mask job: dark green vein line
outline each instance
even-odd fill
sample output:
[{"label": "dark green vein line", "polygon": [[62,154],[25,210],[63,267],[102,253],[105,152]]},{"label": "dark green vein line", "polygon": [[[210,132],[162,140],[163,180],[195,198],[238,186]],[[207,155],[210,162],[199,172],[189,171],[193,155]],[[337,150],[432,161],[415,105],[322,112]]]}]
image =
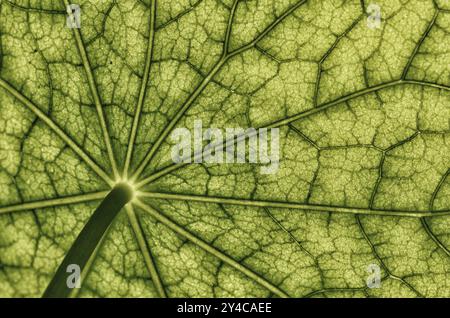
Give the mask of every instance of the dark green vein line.
[{"label": "dark green vein line", "polygon": [[289,297],[289,295],[263,277],[241,264],[231,257],[225,254],[186,230],[154,208],[139,201],[135,201],[137,206],[142,209],[158,221],[165,225],[176,233],[188,240],[199,247],[245,275],[270,291],[274,294],[280,297],[285,298]]},{"label": "dark green vein line", "polygon": [[85,162],[90,168],[106,182],[110,185],[114,183],[110,178],[97,163],[96,163],[85,153],[83,149],[74,142],[60,127],[37,106],[20,92],[4,80],[0,78],[0,87],[2,87],[19,101],[37,116],[41,120],[57,135]]},{"label": "dark green vein line", "polygon": [[436,187],[433,192],[432,196],[430,200],[429,206],[429,210],[432,211],[434,210],[434,204],[437,196],[445,181],[450,175],[450,168],[449,168],[439,181],[438,185]]},{"label": "dark green vein line", "polygon": [[[97,86],[87,54],[80,30],[74,27],[73,32],[78,50],[84,67],[88,82],[89,87],[93,98],[97,113],[105,144],[109,160],[115,177],[117,180],[119,176],[109,133],[106,120]],[[67,8],[71,3],[67,0],[63,0],[65,5]],[[73,18],[72,12],[68,12],[69,16]]]},{"label": "dark green vein line", "polygon": [[149,27],[147,50],[144,71],[140,90],[134,118],[128,144],[125,162],[123,170],[123,176],[126,180],[127,178],[130,164],[133,153],[134,145],[140,120],[141,115],[150,75],[151,63],[153,54],[154,40],[155,31],[156,9],[156,0],[152,0],[150,6]]},{"label": "dark green vein line", "polygon": [[234,0],[234,2],[230,11],[229,19],[228,20],[226,32],[224,41],[223,52],[223,56],[226,56],[229,52],[229,47],[232,29],[233,22],[234,18],[237,8],[238,4],[240,0]]},{"label": "dark green vein line", "polygon": [[72,291],[67,285],[67,275],[66,271],[68,266],[72,264],[78,265],[82,273],[91,256],[95,250],[104,234],[118,213],[133,197],[133,190],[126,184],[117,184],[106,197],[95,211],[86,224],[67,253],[64,259],[60,265],[43,295],[46,298],[62,298],[69,297]]},{"label": "dark green vein line", "polygon": [[389,278],[396,280],[402,283],[415,293],[420,297],[424,297],[417,289],[408,282],[402,278],[398,276],[393,274],[382,259],[371,240],[364,227],[362,223],[359,215],[355,215],[356,222],[366,242],[369,246],[372,252],[372,253],[380,264],[383,269],[387,274]]},{"label": "dark green vein line", "polygon": [[303,253],[304,253],[313,260],[318,268],[319,268],[316,258],[304,247],[300,241],[298,241],[296,237],[272,214],[268,208],[264,208],[265,213],[270,217],[273,223],[289,236],[290,240],[296,244]]},{"label": "dark green vein line", "polygon": [[406,79],[407,74],[415,57],[426,37],[427,37],[436,21],[439,11],[437,8],[431,21],[427,27],[427,28],[419,40],[412,53],[406,65],[402,74],[401,79]]},{"label": "dark green vein line", "polygon": [[145,263],[148,271],[151,277],[153,283],[160,297],[165,298],[167,297],[161,278],[158,271],[149,247],[147,243],[137,215],[136,214],[132,206],[131,205],[126,207],[128,218],[135,236],[137,242]]},{"label": "dark green vein line", "polygon": [[[182,117],[188,110],[198,97],[204,90],[209,83],[227,61],[234,56],[252,48],[275,27],[288,16],[306,2],[306,0],[298,2],[282,14],[252,41],[246,45],[229,53],[226,51],[228,50],[231,31],[231,22],[229,22],[225,36],[223,53],[221,57],[199,85],[195,89],[179,109],[175,115],[159,136],[154,144],[150,148],[134,173],[131,178],[132,181],[136,181],[140,176],[144,170],[151,161],[163,142],[173,129]],[[238,1],[235,1],[231,11],[229,19],[232,21],[237,7]]]},{"label": "dark green vein line", "polygon": [[440,249],[448,256],[450,257],[450,251],[440,240],[432,231],[426,219],[422,217],[421,222],[423,227],[427,234],[437,246]]},{"label": "dark green vein line", "polygon": [[58,10],[46,9],[30,7],[21,6],[21,5],[14,3],[13,2],[9,0],[5,0],[5,3],[9,4],[10,6],[22,11],[29,12],[33,12],[46,14],[61,15],[65,15],[67,11],[63,10]]},{"label": "dark green vein line", "polygon": [[[423,81],[409,80],[393,80],[395,81],[388,82],[364,89],[329,102],[320,105],[315,108],[310,109],[284,119],[273,122],[265,126],[259,128],[272,128],[281,127],[285,125],[288,125],[293,122],[303,119],[331,108],[349,100],[369,94],[385,88],[407,84],[429,87],[450,91],[450,86],[447,86]],[[141,180],[137,183],[137,187],[141,187],[187,165],[188,164],[174,164],[171,162],[163,168],[149,176]],[[194,158],[203,154],[202,153],[198,154],[194,154]],[[221,144],[224,146],[225,142]]]},{"label": "dark green vein line", "polygon": [[353,214],[373,215],[382,216],[397,216],[417,218],[436,216],[450,215],[450,210],[438,211],[431,213],[428,211],[411,211],[389,210],[382,210],[366,208],[354,208],[308,204],[293,203],[272,201],[238,199],[219,197],[166,193],[144,192],[140,192],[138,196],[145,198],[173,200],[189,201],[209,203],[235,205],[250,206],[264,208],[283,208],[305,210],[319,212],[325,212]]},{"label": "dark green vein line", "polygon": [[425,82],[412,80],[401,80],[401,79],[384,83],[360,90],[358,91],[339,98],[335,100],[322,104],[319,106],[286,118],[282,120],[270,124],[267,128],[279,127],[323,111],[331,107],[342,103],[346,101],[354,99],[382,89],[399,85],[406,84],[413,84],[423,86],[427,86],[441,89],[445,90],[450,91],[450,87],[448,86]]},{"label": "dark green vein line", "polygon": [[[450,251],[439,238],[435,235],[430,226],[426,218],[425,218],[421,220],[423,229],[424,229],[428,236],[429,236],[439,249],[441,249],[446,255],[450,257]],[[431,213],[435,213],[434,210],[434,204],[437,196],[445,181],[450,174],[450,169],[448,169],[441,179],[440,179],[438,184],[434,190],[431,199],[429,203],[429,209]]]},{"label": "dark green vein line", "polygon": [[183,17],[191,12],[197,7],[199,6],[199,4],[204,0],[198,0],[193,4],[191,4],[191,6],[189,8],[178,14],[174,17],[156,27],[156,31],[158,31],[169,26],[169,25],[178,21]]},{"label": "dark green vein line", "polygon": [[190,107],[205,88],[214,76],[220,69],[226,60],[225,61],[222,57],[219,61],[203,80],[186,101],[160,135],[154,144],[147,153],[132,176],[130,180],[135,180],[139,177],[150,162],[156,152],[169,134],[185,113]]},{"label": "dark green vein line", "polygon": [[308,1],[307,0],[303,0],[296,3],[289,8],[269,25],[253,40],[247,44],[229,53],[230,58],[234,56],[242,53],[252,48],[259,42],[269,33],[285,19],[304,4]]},{"label": "dark green vein line", "polygon": [[53,199],[41,200],[6,206],[0,207],[0,214],[18,212],[35,209],[39,209],[59,206],[64,205],[74,204],[88,202],[103,199],[108,193],[108,191],[100,191],[102,192],[88,193],[79,195],[62,197]]},{"label": "dark green vein line", "polygon": [[311,292],[301,297],[304,298],[311,298],[314,296],[327,293],[331,293],[348,292],[358,292],[365,293],[363,292],[367,289],[363,287],[359,288],[327,288]]},{"label": "dark green vein line", "polygon": [[337,37],[332,45],[322,57],[319,62],[318,65],[318,69],[313,99],[313,103],[314,107],[316,107],[318,103],[319,88],[323,69],[322,71],[323,64],[325,61],[331,54],[338,45],[342,39],[348,35],[362,19],[365,15],[361,14],[342,34]]}]

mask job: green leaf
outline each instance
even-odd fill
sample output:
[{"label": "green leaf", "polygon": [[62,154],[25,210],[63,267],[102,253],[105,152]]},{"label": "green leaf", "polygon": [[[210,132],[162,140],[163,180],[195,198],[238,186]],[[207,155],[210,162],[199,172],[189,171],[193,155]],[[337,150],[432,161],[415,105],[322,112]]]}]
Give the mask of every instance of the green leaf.
[{"label": "green leaf", "polygon": [[[377,1],[381,14],[380,28],[368,27],[367,1],[283,0],[167,0],[81,1],[81,29],[66,28],[68,1],[0,0],[0,297],[41,297],[52,279],[65,282],[57,271],[71,247],[83,248],[79,235],[103,200],[120,181],[133,186],[135,198],[118,213],[97,245],[90,242],[92,250],[83,268],[81,288],[70,293],[76,297],[450,297],[450,4],[445,0]],[[204,127],[280,128],[280,166],[276,174],[261,174],[261,164],[174,164],[170,156],[173,143],[169,135],[177,128],[193,129],[195,120],[202,120]],[[375,264],[381,269],[380,288],[368,288],[369,267]]]}]

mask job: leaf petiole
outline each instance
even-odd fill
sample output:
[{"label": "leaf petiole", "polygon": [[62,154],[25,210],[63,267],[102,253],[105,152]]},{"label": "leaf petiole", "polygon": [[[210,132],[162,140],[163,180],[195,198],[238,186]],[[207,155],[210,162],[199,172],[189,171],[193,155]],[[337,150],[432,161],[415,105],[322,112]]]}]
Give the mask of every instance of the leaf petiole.
[{"label": "leaf petiole", "polygon": [[113,188],[100,204],[84,227],[67,253],[48,286],[43,295],[44,298],[64,298],[69,297],[73,287],[68,282],[68,269],[76,266],[82,271],[99,242],[106,231],[118,213],[133,197],[133,190],[127,183],[119,183]]}]

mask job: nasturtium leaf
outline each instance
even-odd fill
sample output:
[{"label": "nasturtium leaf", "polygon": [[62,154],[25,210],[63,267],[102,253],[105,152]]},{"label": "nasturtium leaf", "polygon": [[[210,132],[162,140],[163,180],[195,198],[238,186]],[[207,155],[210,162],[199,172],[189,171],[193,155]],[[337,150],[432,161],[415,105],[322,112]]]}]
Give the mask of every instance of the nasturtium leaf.
[{"label": "nasturtium leaf", "polygon": [[[450,297],[450,5],[448,1],[352,0],[178,0],[68,1],[0,0],[0,297],[41,297],[76,239],[102,201],[118,183],[125,182],[134,189],[133,200],[121,210],[95,248],[81,274],[81,288],[74,288],[69,295],[81,297]],[[179,127],[192,131],[199,120],[205,128],[279,128],[280,162],[275,174],[262,174],[261,163],[207,163],[175,164],[170,154],[175,143],[170,134]],[[80,28],[69,27],[75,13],[66,13],[72,3],[81,9]],[[371,286],[372,268],[379,268],[379,285]],[[378,16],[367,8],[374,3]]]}]

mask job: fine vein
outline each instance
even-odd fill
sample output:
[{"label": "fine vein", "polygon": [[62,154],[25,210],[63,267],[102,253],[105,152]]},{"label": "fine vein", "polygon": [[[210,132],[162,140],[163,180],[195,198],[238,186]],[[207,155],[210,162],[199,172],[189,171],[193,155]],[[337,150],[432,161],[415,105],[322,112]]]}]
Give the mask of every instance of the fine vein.
[{"label": "fine vein", "polygon": [[175,200],[201,202],[207,203],[224,204],[271,208],[284,208],[304,210],[319,212],[327,212],[353,214],[358,214],[384,216],[397,216],[417,218],[450,215],[450,210],[437,211],[433,212],[425,211],[412,211],[390,210],[384,210],[364,208],[352,208],[335,206],[331,206],[308,204],[293,203],[272,201],[256,200],[239,199],[219,197],[214,197],[194,195],[147,192],[141,192],[140,196],[145,198]]},{"label": "fine vein", "polygon": [[[119,176],[115,159],[110,138],[105,117],[103,110],[102,102],[101,102],[96,83],[82,38],[80,30],[77,28],[73,28],[73,31],[75,38],[78,50],[84,66],[90,89],[95,104],[98,117],[103,136],[109,159],[116,180]],[[70,4],[68,0],[63,0],[67,8]],[[69,12],[69,17],[73,18],[72,12]]]},{"label": "fine vein", "polygon": [[42,200],[35,201],[1,207],[0,208],[0,214],[25,211],[27,210],[38,209],[53,207],[64,205],[74,204],[81,203],[103,199],[108,193],[108,191],[102,191],[100,192],[90,193],[72,196],[69,196],[52,199]]},{"label": "fine vein", "polygon": [[32,102],[4,80],[0,78],[0,87],[3,87],[6,91],[12,95],[30,110],[41,120],[69,146],[84,162],[106,182],[110,185],[114,184],[110,178],[85,152],[51,119]]},{"label": "fine vein", "polygon": [[[259,128],[275,128],[284,126],[296,121],[307,118],[313,115],[321,112],[345,102],[358,97],[364,96],[382,89],[399,85],[409,84],[435,88],[450,91],[450,86],[415,80],[396,80],[392,81],[366,88],[348,95],[341,97],[337,99],[320,105],[316,107],[296,114],[281,120],[275,121],[265,126]],[[187,165],[188,164],[174,164],[172,163],[138,182],[136,186],[140,187],[144,186],[166,175]],[[194,155],[194,157],[203,155],[203,153]],[[226,143],[226,142],[222,143],[222,148]]]},{"label": "fine vein", "polygon": [[130,204],[126,209],[129,221],[136,238],[138,245],[145,262],[148,271],[151,277],[153,283],[160,297],[165,298],[167,297],[164,287],[150,250],[141,227],[138,217],[137,217],[133,207]]},{"label": "fine vein", "polygon": [[407,64],[405,67],[401,77],[403,79],[405,79],[413,61],[426,37],[427,37],[432,28],[435,23],[436,20],[439,13],[439,9],[436,9],[435,13],[431,21],[427,27],[427,28],[419,40],[408,60]]},{"label": "fine vein", "polygon": [[150,72],[153,49],[155,30],[156,2],[156,0],[152,0],[150,6],[149,27],[147,50],[144,71],[136,109],[129,140],[127,150],[125,162],[123,172],[123,176],[126,180],[130,164],[133,153],[134,145],[136,139],[137,131],[139,124],[143,105],[147,90]]},{"label": "fine vein", "polygon": [[142,173],[164,141],[178,122],[191,106],[197,98],[203,91],[212,79],[229,59],[253,47],[282,21],[294,11],[306,2],[306,0],[298,2],[287,10],[281,15],[264,30],[251,42],[231,52],[228,52],[232,22],[237,7],[238,1],[235,1],[231,10],[223,48],[223,52],[222,56],[206,76],[200,84],[184,103],[176,114],[165,128],[139,165],[132,177],[132,180],[137,179]]},{"label": "fine vein", "polygon": [[196,236],[189,232],[154,208],[147,205],[137,200],[135,204],[149,214],[158,221],[165,225],[176,233],[190,241],[207,252],[211,254],[230,266],[239,271],[276,295],[283,298],[290,297],[286,293],[263,277],[238,262],[231,257],[218,250]]}]

